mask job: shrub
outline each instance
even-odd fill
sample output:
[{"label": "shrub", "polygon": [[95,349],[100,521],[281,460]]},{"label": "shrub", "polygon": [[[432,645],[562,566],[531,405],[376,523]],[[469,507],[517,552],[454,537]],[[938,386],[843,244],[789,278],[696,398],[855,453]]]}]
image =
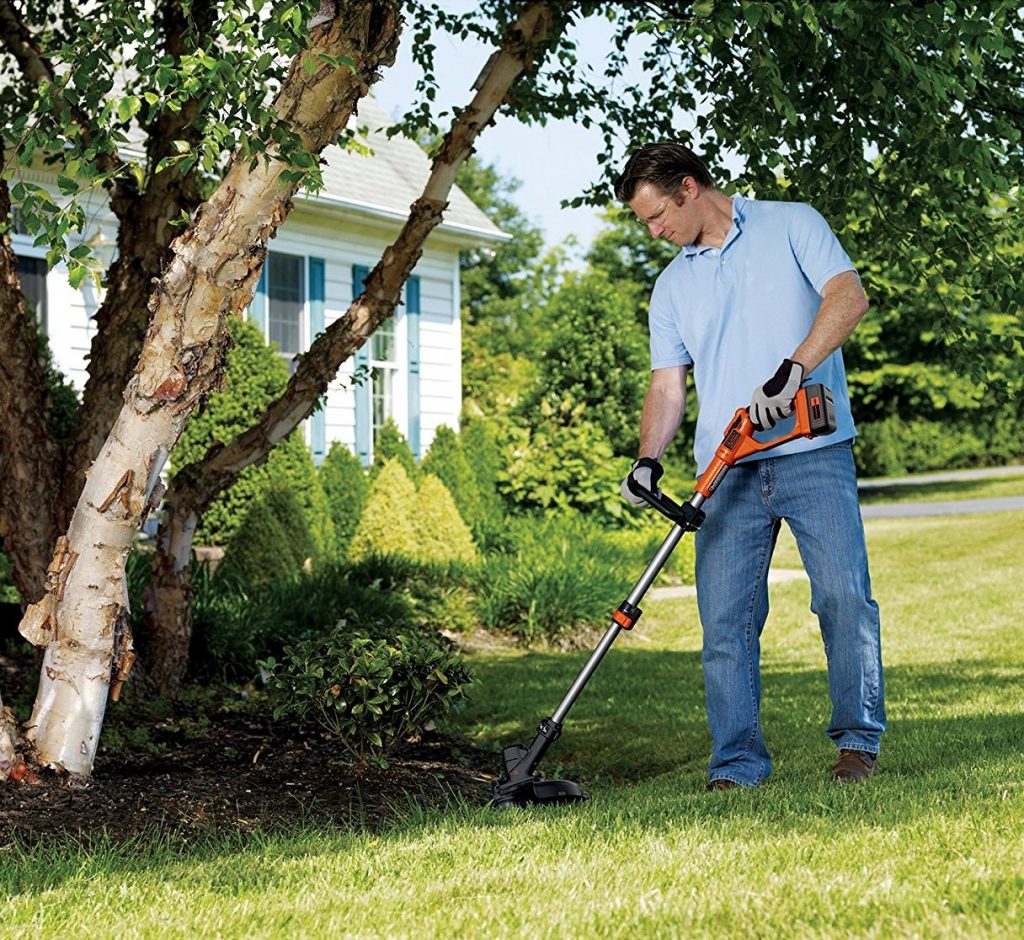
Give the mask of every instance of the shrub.
[{"label": "shrub", "polygon": [[498,490],[498,478],[506,466],[496,424],[493,420],[477,418],[469,422],[462,431],[460,442],[467,464],[473,472],[477,483],[479,514],[470,524],[477,546],[485,553],[510,549],[510,544],[505,525],[507,502]]},{"label": "shrub", "polygon": [[[247,321],[230,320],[229,326],[235,346],[227,353],[224,388],[210,396],[205,409],[190,420],[172,455],[173,471],[202,459],[210,446],[218,442],[226,443],[251,426],[284,389],[288,379],[288,369],[283,359],[266,344],[258,327]],[[272,489],[285,487],[291,490],[302,507],[317,545],[318,553],[331,552],[334,542],[333,525],[326,500],[301,430],[297,430],[274,447],[264,465],[245,468],[237,482],[214,502],[204,515],[194,539],[194,543],[227,546],[253,501]]]},{"label": "shrub", "polygon": [[475,570],[459,564],[435,564],[418,562],[393,556],[372,556],[344,570],[343,576],[354,586],[361,586],[396,602],[401,601],[407,609],[406,620],[415,623],[426,630],[471,633],[477,625],[470,586],[475,576]]},{"label": "shrub", "polygon": [[374,445],[374,465],[371,471],[371,477],[376,477],[378,466],[388,460],[398,460],[408,476],[414,483],[418,482],[420,472],[416,458],[413,454],[406,439],[401,433],[393,419],[388,418],[378,433]]},{"label": "shrub", "polygon": [[368,497],[369,487],[365,470],[360,460],[350,452],[345,445],[334,441],[319,471],[319,476],[327,501],[334,527],[335,541],[335,557],[343,559],[346,555]]},{"label": "shrub", "polygon": [[79,396],[74,386],[54,364],[52,353],[47,335],[41,331],[37,334],[38,350],[38,357],[41,363],[44,380],[49,392],[50,410],[47,419],[48,429],[55,440],[62,443],[68,441],[77,423],[79,404]]},{"label": "shrub", "polygon": [[385,590],[351,577],[347,569],[334,565],[323,566],[311,574],[301,573],[291,579],[255,585],[246,585],[219,576],[211,578],[207,564],[194,564],[192,574],[193,633],[190,660],[191,673],[200,679],[215,675],[227,678],[247,680],[255,674],[257,661],[265,656],[279,655],[285,645],[310,636],[320,636],[343,616],[354,623],[373,624],[378,617],[391,622],[414,623],[417,612],[409,593]]},{"label": "shrub", "polygon": [[630,511],[620,494],[621,480],[630,467],[627,461],[616,458],[602,430],[585,418],[583,405],[567,400],[555,407],[546,401],[542,402],[530,428],[512,428],[506,445],[507,465],[500,474],[499,484],[507,500],[520,510],[540,510],[560,515],[572,509],[587,513],[602,521],[622,525],[639,525],[638,516]]},{"label": "shrub", "polygon": [[422,465],[422,473],[433,475],[445,485],[453,498],[462,518],[474,530],[483,519],[484,512],[478,480],[464,453],[461,442],[453,430],[443,425],[438,427]]},{"label": "shrub", "polygon": [[271,490],[252,503],[245,517],[228,544],[223,561],[217,570],[217,578],[251,586],[295,578],[303,570],[306,560],[314,555],[316,547],[302,508],[290,490],[279,488]]},{"label": "shrub", "polygon": [[416,510],[416,487],[397,458],[383,461],[371,486],[367,502],[349,548],[349,558],[355,562],[372,555],[394,555],[415,559],[417,547],[413,517]]},{"label": "shrub", "polygon": [[461,656],[439,640],[400,631],[392,640],[376,639],[361,631],[350,631],[344,620],[325,637],[310,638],[287,647],[280,663],[272,658],[259,664],[270,673],[269,685],[279,700],[275,717],[289,711],[303,718],[311,717],[336,737],[344,749],[359,762],[369,759],[386,766],[385,756],[407,736],[423,732],[428,723],[461,706],[470,677]]},{"label": "shrub", "polygon": [[480,566],[477,609],[481,622],[489,628],[513,632],[526,641],[559,639],[580,626],[591,627],[605,624],[641,572],[633,570],[633,562],[599,526],[579,515],[567,515],[513,520],[510,530],[516,550],[488,556]]},{"label": "shrub", "polygon": [[478,492],[485,505],[497,502],[499,476],[505,463],[497,430],[493,421],[485,418],[475,418],[465,424],[461,433],[461,446],[467,462],[476,477]]},{"label": "shrub", "polygon": [[936,421],[907,421],[895,415],[881,421],[861,426],[855,446],[855,455],[859,471],[866,476],[887,476],[976,465],[984,461],[985,445],[971,427],[959,427]]},{"label": "shrub", "polygon": [[414,514],[413,525],[416,544],[414,557],[421,562],[434,563],[458,562],[471,563],[477,556],[471,532],[459,513],[452,495],[441,480],[430,474],[423,477],[419,490],[416,510]]}]

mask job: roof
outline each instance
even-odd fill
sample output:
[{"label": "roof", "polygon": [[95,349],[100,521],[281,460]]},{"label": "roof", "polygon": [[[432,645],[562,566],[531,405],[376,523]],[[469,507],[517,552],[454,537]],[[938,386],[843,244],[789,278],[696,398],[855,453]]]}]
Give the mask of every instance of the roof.
[{"label": "roof", "polygon": [[[407,218],[410,206],[420,195],[430,173],[430,161],[425,152],[413,141],[401,134],[388,138],[385,131],[393,122],[375,100],[368,96],[359,101],[357,116],[351,122],[368,128],[367,142],[373,151],[372,155],[365,155],[333,145],[324,149],[323,158],[326,163],[322,168],[323,188],[315,195],[302,194],[312,203],[333,204],[359,214],[401,222]],[[437,230],[478,242],[504,241],[508,238],[464,192],[453,186],[443,221]]]}]

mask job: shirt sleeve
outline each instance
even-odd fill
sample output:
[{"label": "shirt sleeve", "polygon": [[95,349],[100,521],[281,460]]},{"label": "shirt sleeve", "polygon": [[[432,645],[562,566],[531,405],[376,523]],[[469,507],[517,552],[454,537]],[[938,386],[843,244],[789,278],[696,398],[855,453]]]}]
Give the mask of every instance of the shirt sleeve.
[{"label": "shirt sleeve", "polygon": [[804,274],[819,296],[824,287],[831,278],[843,272],[856,270],[853,264],[828,224],[818,211],[806,204],[795,204],[789,226],[789,241],[795,257]]},{"label": "shirt sleeve", "polygon": [[670,293],[660,277],[652,293],[649,309],[649,319],[651,366],[652,371],[663,368],[693,365],[693,360],[682,340],[671,301]]}]

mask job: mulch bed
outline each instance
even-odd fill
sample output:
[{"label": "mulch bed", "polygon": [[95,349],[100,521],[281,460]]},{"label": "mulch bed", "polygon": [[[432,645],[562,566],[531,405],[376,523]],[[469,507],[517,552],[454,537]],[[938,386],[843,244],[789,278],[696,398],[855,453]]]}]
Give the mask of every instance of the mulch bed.
[{"label": "mulch bed", "polygon": [[[355,766],[315,726],[274,719],[259,695],[233,689],[221,689],[167,706],[157,718],[149,705],[118,704],[110,709],[103,736],[115,743],[100,748],[93,775],[85,786],[54,775],[44,775],[39,784],[0,782],[0,848],[15,841],[25,845],[65,836],[92,838],[104,835],[117,843],[162,829],[188,842],[208,835],[280,830],[314,826],[377,829],[389,825],[411,805],[433,807],[462,802],[480,806],[488,800],[499,756],[434,732],[403,745],[389,759],[389,767]],[[10,693],[20,676],[33,681],[31,657],[0,653],[0,687],[7,703],[25,699]]]}]

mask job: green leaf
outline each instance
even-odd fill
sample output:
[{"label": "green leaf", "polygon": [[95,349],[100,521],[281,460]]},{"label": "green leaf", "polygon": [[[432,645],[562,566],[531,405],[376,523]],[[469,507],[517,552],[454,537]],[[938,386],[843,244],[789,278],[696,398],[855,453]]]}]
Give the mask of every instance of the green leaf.
[{"label": "green leaf", "polygon": [[77,290],[80,288],[90,273],[88,268],[81,264],[73,264],[69,266],[69,282],[72,289]]},{"label": "green leaf", "polygon": [[125,122],[129,121],[141,110],[142,102],[138,97],[132,96],[126,96],[119,101],[117,107],[117,115],[120,121]]}]

